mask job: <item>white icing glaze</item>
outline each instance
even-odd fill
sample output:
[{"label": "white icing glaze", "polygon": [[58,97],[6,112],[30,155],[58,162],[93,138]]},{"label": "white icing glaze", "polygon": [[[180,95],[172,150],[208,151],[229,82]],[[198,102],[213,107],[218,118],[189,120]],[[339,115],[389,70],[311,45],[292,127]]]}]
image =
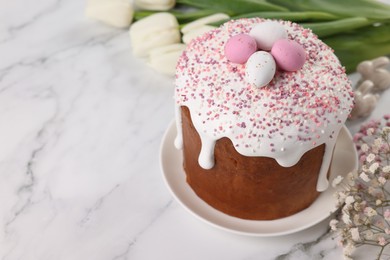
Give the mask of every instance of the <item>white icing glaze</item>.
[{"label": "white icing glaze", "polygon": [[307,54],[307,60],[302,69],[295,72],[276,72],[274,79],[264,88],[255,88],[245,81],[245,65],[231,63],[224,56],[223,47],[229,37],[241,33],[248,33],[254,25],[265,20],[256,19],[243,19],[229,22],[220,28],[214,30],[191,42],[179,60],[177,68],[175,93],[178,136],[175,143],[177,147],[182,147],[180,107],[187,106],[190,110],[192,121],[201,138],[202,150],[199,162],[201,166],[208,169],[212,167],[215,141],[223,137],[228,137],[238,152],[245,156],[258,156],[274,158],[282,167],[290,167],[296,164],[304,153],[322,144],[326,144],[325,152],[317,186],[318,191],[324,191],[328,185],[327,174],[336,138],[352,107],[353,101],[350,83],[342,67],[330,48],[324,44],[309,30],[288,22],[282,22],[288,33],[288,38],[296,41],[304,47]]},{"label": "white icing glaze", "polygon": [[198,162],[201,167],[205,169],[209,169],[213,168],[215,162],[214,157],[214,151],[216,140],[213,140],[215,139],[209,137],[208,135],[200,133],[201,145],[201,150],[199,155]]},{"label": "white icing glaze", "polygon": [[183,137],[182,126],[182,122],[181,111],[180,106],[176,106],[175,112],[175,116],[176,120],[175,119],[176,124],[177,134],[175,139],[174,142],[175,147],[180,150],[183,149]]},{"label": "white icing glaze", "polygon": [[[331,161],[333,153],[337,138],[334,138],[325,143],[325,150],[322,163],[320,170],[316,188],[318,190],[317,191],[321,192],[325,191],[328,187],[329,183],[327,176]],[[339,131],[338,130],[336,136],[338,136]]]}]

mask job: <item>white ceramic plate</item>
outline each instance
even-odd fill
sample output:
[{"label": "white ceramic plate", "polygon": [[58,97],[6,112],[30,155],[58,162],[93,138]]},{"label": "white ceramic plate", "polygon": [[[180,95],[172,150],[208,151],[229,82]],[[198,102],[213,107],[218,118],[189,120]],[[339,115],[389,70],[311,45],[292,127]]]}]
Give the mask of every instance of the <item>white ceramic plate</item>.
[{"label": "white ceramic plate", "polygon": [[[331,187],[320,195],[316,201],[308,208],[291,216],[277,220],[265,221],[246,220],[230,216],[219,211],[210,206],[198,197],[186,182],[186,177],[182,165],[182,151],[178,150],[174,147],[174,140],[176,136],[176,128],[174,122],[171,122],[163,138],[160,153],[160,161],[164,179],[166,183],[173,195],[181,205],[198,218],[215,227],[238,234],[263,237],[284,235],[294,233],[308,228],[322,221],[335,211],[335,200],[333,196],[335,190]],[[337,140],[331,167],[330,182],[338,175],[344,175],[352,170],[357,168],[358,162],[355,148],[350,134],[346,127],[343,127]]]}]

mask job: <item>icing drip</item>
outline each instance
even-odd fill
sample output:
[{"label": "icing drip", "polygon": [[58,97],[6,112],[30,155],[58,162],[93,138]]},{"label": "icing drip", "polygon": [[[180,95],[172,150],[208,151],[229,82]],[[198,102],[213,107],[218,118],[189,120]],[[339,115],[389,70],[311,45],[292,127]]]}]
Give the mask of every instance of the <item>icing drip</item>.
[{"label": "icing drip", "polygon": [[[338,134],[340,132],[341,126],[335,133],[334,138],[330,138],[325,144],[325,149],[317,183],[317,192],[323,192],[328,188],[329,184],[328,178],[327,176]],[[194,126],[200,136],[201,142],[201,150],[198,158],[198,162],[201,167],[205,169],[212,169],[215,163],[214,153],[215,145],[217,140],[209,137],[207,134],[202,134],[196,126],[194,122]],[[263,154],[259,153],[245,156],[260,156],[273,158],[283,167],[289,167],[294,166],[309,149],[303,149],[306,147],[301,147],[296,149],[290,149],[290,151],[282,150],[278,153],[275,153],[271,155],[265,153]],[[178,149],[182,149],[183,142],[182,129],[180,106],[175,109],[180,112],[176,114],[176,119],[177,135],[175,139],[175,147]],[[317,144],[322,146],[322,143]]]},{"label": "icing drip", "polygon": [[180,106],[176,106],[175,113],[177,134],[175,139],[174,142],[175,147],[180,150],[183,149],[183,141],[182,124],[182,120]]},{"label": "icing drip", "polygon": [[[333,153],[337,138],[333,138],[325,144],[325,150],[322,163],[320,170],[316,188],[318,192],[322,192],[324,191],[328,188],[329,184],[328,178],[327,176],[331,161]],[[335,136],[337,137],[339,132],[339,130]]]},{"label": "icing drip", "polygon": [[201,144],[201,150],[198,158],[198,162],[201,167],[205,169],[209,169],[213,168],[215,162],[214,155],[214,151],[216,140],[214,140],[210,138],[206,135],[204,134],[200,134]]}]

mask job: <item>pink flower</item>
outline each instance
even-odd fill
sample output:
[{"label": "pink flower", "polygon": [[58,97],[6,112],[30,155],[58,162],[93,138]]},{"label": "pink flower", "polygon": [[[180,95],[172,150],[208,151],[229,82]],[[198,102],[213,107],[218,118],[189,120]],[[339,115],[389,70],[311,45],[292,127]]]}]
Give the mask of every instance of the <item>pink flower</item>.
[{"label": "pink flower", "polygon": [[377,214],[376,210],[370,207],[366,207],[364,210],[364,214],[369,217],[372,217],[377,215]]},{"label": "pink flower", "polygon": [[370,181],[370,179],[367,174],[366,175],[363,171],[359,176],[363,181],[368,182]]},{"label": "pink flower", "polygon": [[369,149],[369,147],[366,143],[362,145],[361,148],[361,149],[363,152],[367,152]]},{"label": "pink flower", "polygon": [[360,240],[360,236],[358,228],[351,228],[350,231],[351,234],[352,240],[357,241],[359,241]]},{"label": "pink flower", "polygon": [[371,162],[375,159],[375,155],[372,153],[371,153],[367,156],[366,161],[370,163]]},{"label": "pink flower", "polygon": [[375,129],[374,128],[371,128],[367,129],[367,134],[368,136],[372,136],[375,131]]},{"label": "pink flower", "polygon": [[382,185],[384,185],[386,183],[386,179],[385,178],[381,176],[381,177],[378,178],[378,182]]},{"label": "pink flower", "polygon": [[361,133],[356,133],[353,138],[353,140],[355,143],[359,141],[364,135]]},{"label": "pink flower", "polygon": [[381,153],[388,153],[390,151],[390,147],[386,144],[382,144],[379,150],[380,150]]},{"label": "pink flower", "polygon": [[369,171],[374,174],[379,167],[379,163],[376,162],[374,163],[369,167]]},{"label": "pink flower", "polygon": [[[340,222],[333,221],[330,225],[332,230],[336,229],[341,234],[345,255],[350,255],[355,245],[364,244],[375,241],[377,246],[385,247],[390,245],[390,206],[387,205],[390,200],[390,181],[390,148],[389,143],[390,139],[390,114],[387,114],[381,121],[373,120],[363,125],[358,133],[354,137],[354,141],[358,151],[360,164],[358,170],[352,172],[347,175],[345,183],[346,184],[345,191],[338,191],[338,203],[343,202],[344,206],[341,211]],[[389,127],[383,127],[387,124]]]},{"label": "pink flower", "polygon": [[378,239],[378,244],[382,246],[384,246],[386,243],[386,241],[384,237],[383,236],[379,236]]},{"label": "pink flower", "polygon": [[384,218],[388,221],[390,221],[390,210],[388,209],[386,209],[384,213]]},{"label": "pink flower", "polygon": [[337,223],[338,225],[339,221],[335,219],[332,219],[329,224],[331,228],[331,230],[336,231],[337,229]]}]

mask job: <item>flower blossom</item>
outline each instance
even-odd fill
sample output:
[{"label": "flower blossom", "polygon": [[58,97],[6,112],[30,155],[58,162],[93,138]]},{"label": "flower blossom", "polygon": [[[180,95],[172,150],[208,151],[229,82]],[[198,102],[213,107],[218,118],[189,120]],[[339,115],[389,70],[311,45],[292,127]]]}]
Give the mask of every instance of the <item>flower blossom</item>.
[{"label": "flower blossom", "polygon": [[157,71],[167,75],[173,76],[175,74],[177,61],[184,50],[186,46],[185,44],[175,43],[177,44],[173,44],[155,48],[150,51],[149,56],[148,65]]},{"label": "flower blossom", "polygon": [[175,16],[169,13],[165,12],[161,12],[149,16],[138,21],[133,24],[130,29],[130,38],[134,55],[138,57],[143,57],[148,56],[153,49],[158,48],[164,46],[180,43],[180,36],[179,25],[177,20]]},{"label": "flower blossom", "polygon": [[384,237],[383,236],[379,236],[378,239],[378,243],[380,246],[384,246],[386,243],[386,241]]},{"label": "flower blossom", "polygon": [[377,162],[373,163],[369,168],[369,171],[374,174],[379,167],[379,163]]},{"label": "flower blossom", "polygon": [[215,27],[210,25],[210,24],[224,20],[231,18],[226,14],[222,13],[217,13],[215,14],[204,17],[198,19],[189,23],[182,27],[181,31],[183,35],[182,39],[185,44],[187,44],[193,39],[215,28]]},{"label": "flower blossom", "polygon": [[134,13],[134,9],[128,1],[124,0],[88,0],[86,8],[86,16],[93,19],[103,22],[107,24],[115,27],[122,28],[128,27],[131,23],[133,18]]},{"label": "flower blossom", "polygon": [[369,163],[373,161],[375,159],[375,155],[372,153],[371,153],[366,157],[366,161]]},{"label": "flower blossom", "polygon": [[360,240],[360,236],[358,228],[351,228],[350,231],[350,235],[351,233],[352,240],[357,241],[358,241]]},{"label": "flower blossom", "polygon": [[342,176],[338,175],[337,177],[333,179],[332,183],[332,187],[334,187],[334,188],[338,186],[342,181],[344,178]]},{"label": "flower blossom", "polygon": [[390,221],[390,210],[388,209],[386,209],[384,213],[384,216],[385,220]]},{"label": "flower blossom", "polygon": [[377,211],[372,208],[373,207],[366,207],[364,210],[365,215],[369,217],[372,217],[377,215]]},{"label": "flower blossom", "polygon": [[355,200],[353,196],[347,196],[345,200],[346,205],[350,205],[355,202]]},{"label": "flower blossom", "polygon": [[349,225],[352,224],[352,221],[351,221],[349,213],[347,211],[343,211],[342,214],[342,220],[345,224]]},{"label": "flower blossom", "polygon": [[368,182],[370,181],[370,179],[367,174],[366,175],[363,171],[359,176],[363,181]]},{"label": "flower blossom", "polygon": [[361,147],[361,149],[363,152],[367,152],[369,150],[369,146],[367,144],[363,144]]},{"label": "flower blossom", "polygon": [[383,186],[386,182],[387,180],[383,177],[382,176],[378,178],[378,182]]},{"label": "flower blossom", "polygon": [[337,224],[340,222],[338,220],[334,219],[332,219],[329,224],[329,225],[332,231],[333,229],[333,231],[337,230]]}]

